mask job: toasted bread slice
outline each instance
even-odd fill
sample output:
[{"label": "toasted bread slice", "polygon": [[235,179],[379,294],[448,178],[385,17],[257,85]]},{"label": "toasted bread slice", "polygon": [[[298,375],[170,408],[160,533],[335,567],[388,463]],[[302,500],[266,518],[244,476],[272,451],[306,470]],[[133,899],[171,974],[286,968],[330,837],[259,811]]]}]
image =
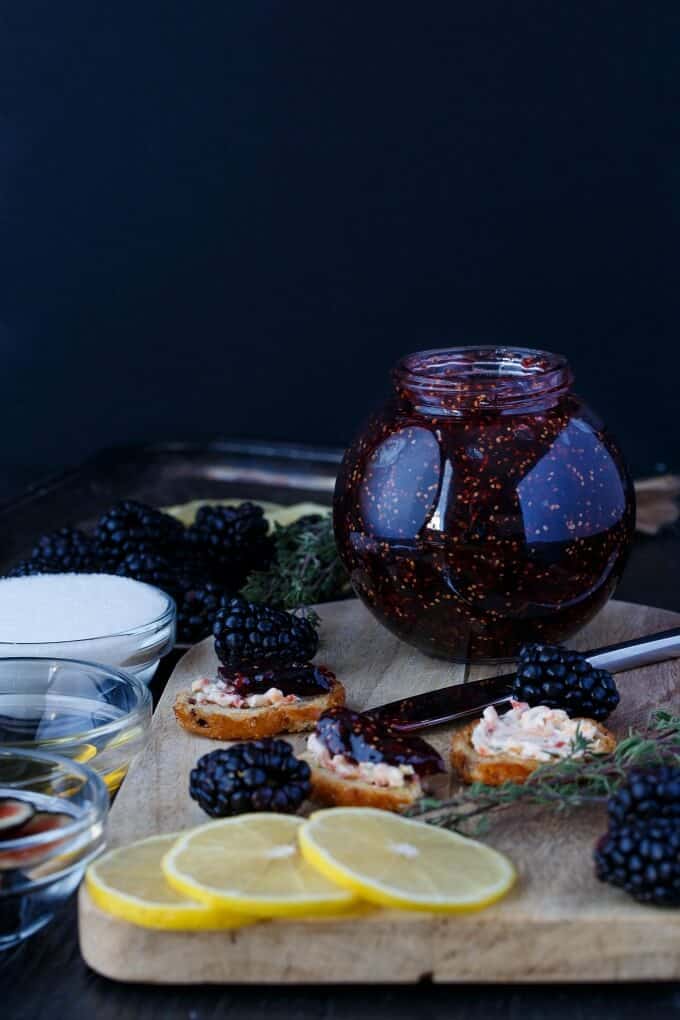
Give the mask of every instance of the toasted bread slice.
[{"label": "toasted bread slice", "polygon": [[225,708],[217,705],[192,703],[193,696],[190,690],[181,691],[177,696],[174,705],[174,713],[181,726],[194,734],[215,740],[226,741],[260,739],[285,733],[293,733],[312,729],[321,714],[330,707],[345,704],[345,689],[341,682],[333,677],[330,690],[316,697],[302,698],[296,702],[253,708]]},{"label": "toasted bread slice", "polygon": [[401,787],[382,787],[360,780],[343,778],[335,772],[315,764],[312,756],[305,754],[301,755],[311,766],[312,799],[331,806],[370,807],[397,812],[404,811],[414,803],[422,794],[420,783],[408,783]]},{"label": "toasted bread slice", "polygon": [[[474,748],[472,742],[472,732],[480,720],[476,719],[455,731],[451,740],[450,760],[453,767],[466,783],[480,782],[490,786],[499,786],[506,782],[523,783],[531,773],[543,763],[536,759],[530,759],[517,755],[504,753],[491,756],[481,756]],[[596,727],[601,740],[601,746],[597,753],[607,753],[613,751],[617,742],[615,736],[602,725],[592,720],[588,720]]]}]

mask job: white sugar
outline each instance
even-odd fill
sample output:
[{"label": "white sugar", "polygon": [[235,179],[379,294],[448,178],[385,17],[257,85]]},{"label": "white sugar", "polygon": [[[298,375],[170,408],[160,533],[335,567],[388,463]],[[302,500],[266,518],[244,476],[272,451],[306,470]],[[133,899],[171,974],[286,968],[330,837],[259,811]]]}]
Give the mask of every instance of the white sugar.
[{"label": "white sugar", "polygon": [[174,614],[165,612],[169,607],[167,596],[154,587],[127,578],[101,574],[57,574],[0,579],[0,654],[9,656],[75,659],[124,668],[147,683],[153,677],[160,656],[171,649],[174,638]]},{"label": "white sugar", "polygon": [[127,578],[101,574],[54,574],[2,579],[0,583],[0,642],[37,644],[43,642],[73,641],[118,635],[152,622],[160,616],[166,604],[165,596],[155,588]]}]

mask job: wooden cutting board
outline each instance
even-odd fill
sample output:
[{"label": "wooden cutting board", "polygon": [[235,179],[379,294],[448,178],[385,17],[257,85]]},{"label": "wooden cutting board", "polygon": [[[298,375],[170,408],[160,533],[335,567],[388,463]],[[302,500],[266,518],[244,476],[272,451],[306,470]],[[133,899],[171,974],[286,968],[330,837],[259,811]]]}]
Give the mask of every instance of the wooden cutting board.
[{"label": "wooden cutting board", "polygon": [[[80,944],[86,963],[105,976],[122,981],[169,983],[253,983],[416,982],[420,980],[482,982],[593,981],[680,978],[680,912],[639,906],[621,892],[598,882],[593,875],[592,846],[606,826],[604,809],[584,809],[567,814],[548,809],[514,807],[495,816],[485,840],[512,857],[520,877],[510,896],[484,911],[450,917],[382,911],[358,919],[262,922],[231,932],[169,933],[150,931],[110,918],[95,907],[82,886],[80,894]],[[172,832],[207,821],[187,793],[189,773],[199,755],[218,745],[180,730],[171,712],[175,694],[199,675],[212,674],[217,664],[210,639],[190,649],[175,669],[154,716],[150,744],[132,767],[111,811],[110,846],[117,846],[155,833]],[[425,657],[384,631],[357,600],[318,606],[322,621],[322,645],[316,660],[327,663],[346,684],[349,705],[364,709],[398,697],[490,674],[488,669],[461,667]],[[644,722],[653,707],[680,706],[680,662],[669,662],[619,675],[621,703],[609,724],[620,735],[631,725]],[[680,625],[679,615],[644,606],[612,601],[572,644],[584,650]],[[451,727],[440,727],[427,737],[443,752],[447,746]],[[300,749],[305,738],[292,738]]]}]

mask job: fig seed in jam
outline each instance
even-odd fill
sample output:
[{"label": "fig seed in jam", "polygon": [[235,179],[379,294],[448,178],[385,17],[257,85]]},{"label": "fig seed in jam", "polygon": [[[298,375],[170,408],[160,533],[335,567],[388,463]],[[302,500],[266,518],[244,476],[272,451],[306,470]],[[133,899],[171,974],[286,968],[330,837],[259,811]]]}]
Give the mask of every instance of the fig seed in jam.
[{"label": "fig seed in jam", "polygon": [[356,712],[344,707],[334,707],[323,713],[317,722],[316,735],[332,756],[340,754],[355,764],[364,762],[376,764],[383,762],[392,766],[411,765],[417,775],[422,776],[445,772],[444,762],[436,750],[422,738],[398,734],[368,714]]},{"label": "fig seed in jam", "polygon": [[335,541],[357,594],[386,628],[425,653],[458,661],[501,661],[513,657],[526,642],[560,643],[584,626],[613,594],[627,559],[634,531],[634,491],[622,455],[610,432],[571,390],[572,374],[563,356],[524,349],[482,347],[419,352],[403,359],[393,371],[394,393],[384,408],[374,415],[346,453],[336,483],[334,506]]}]

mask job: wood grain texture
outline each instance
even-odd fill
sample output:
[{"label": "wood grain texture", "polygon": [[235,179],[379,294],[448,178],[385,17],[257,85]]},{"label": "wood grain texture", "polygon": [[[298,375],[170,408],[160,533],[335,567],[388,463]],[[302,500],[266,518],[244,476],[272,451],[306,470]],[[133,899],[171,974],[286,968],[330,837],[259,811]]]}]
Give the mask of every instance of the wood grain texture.
[{"label": "wood grain texture", "polygon": [[[362,919],[335,921],[262,922],[239,931],[189,934],[150,932],[105,916],[80,889],[80,941],[84,959],[98,972],[118,980],[165,983],[240,982],[413,982],[429,977],[437,981],[595,981],[680,977],[680,913],[642,907],[615,889],[597,883],[592,871],[592,846],[605,827],[604,809],[583,810],[567,815],[544,809],[512,808],[495,817],[487,841],[512,857],[520,876],[516,887],[504,901],[478,913],[449,918],[381,911]],[[188,827],[206,820],[186,792],[189,772],[199,755],[218,745],[180,730],[172,715],[173,696],[198,675],[212,672],[216,664],[209,639],[188,652],[177,666],[154,716],[151,742],[124,782],[111,814],[111,845],[119,845],[155,833]],[[398,697],[489,674],[489,668],[470,669],[427,658],[386,633],[356,600],[321,606],[323,642],[316,660],[328,664],[346,684],[350,706],[367,708]],[[680,664],[671,662],[623,674],[618,678],[623,701],[608,723],[617,734],[645,718],[652,707],[680,705]],[[614,601],[572,642],[576,648],[591,648],[678,625],[677,614]],[[430,731],[428,739],[445,752],[451,727]],[[300,749],[305,737],[291,738]]]}]

